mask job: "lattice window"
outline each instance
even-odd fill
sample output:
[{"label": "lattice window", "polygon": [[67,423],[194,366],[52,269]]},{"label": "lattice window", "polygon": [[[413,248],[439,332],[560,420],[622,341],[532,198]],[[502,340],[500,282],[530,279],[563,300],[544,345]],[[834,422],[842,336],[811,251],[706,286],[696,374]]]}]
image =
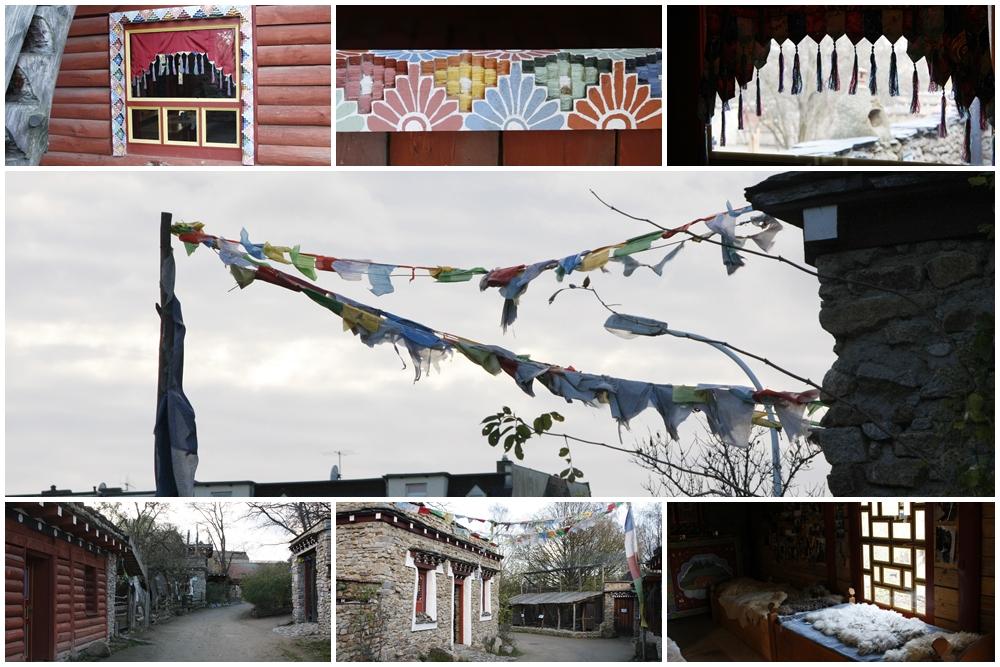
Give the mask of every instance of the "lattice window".
[{"label": "lattice window", "polygon": [[865,501],[860,503],[860,523],[863,587],[862,600],[922,617],[927,614],[927,584],[933,565],[928,562],[927,521],[927,504],[904,501]]}]

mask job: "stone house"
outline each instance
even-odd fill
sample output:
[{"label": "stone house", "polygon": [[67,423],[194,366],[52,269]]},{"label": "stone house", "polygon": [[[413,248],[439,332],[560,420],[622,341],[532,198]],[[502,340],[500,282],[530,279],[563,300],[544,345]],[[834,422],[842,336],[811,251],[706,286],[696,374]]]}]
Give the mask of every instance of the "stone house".
[{"label": "stone house", "polygon": [[317,623],[322,628],[329,628],[331,624],[331,527],[330,518],[325,518],[293,539],[289,547],[292,554],[291,574],[292,582],[293,619],[295,623]]},{"label": "stone house", "polygon": [[458,644],[480,649],[492,645],[498,633],[498,600],[494,581],[502,558],[487,541],[471,535],[460,535],[453,525],[436,516],[414,513],[387,502],[337,503],[337,660],[415,660],[435,649],[451,650]]},{"label": "stone house", "polygon": [[974,172],[837,172],[780,173],[746,190],[746,199],[757,209],[803,229],[806,261],[820,273],[820,325],[835,337],[837,359],[823,379],[824,400],[831,403],[817,441],[832,467],[827,484],[836,496],[951,495],[993,495],[994,456],[992,426],[983,433],[993,409],[995,257],[993,235],[995,191],[988,179],[972,179]]}]

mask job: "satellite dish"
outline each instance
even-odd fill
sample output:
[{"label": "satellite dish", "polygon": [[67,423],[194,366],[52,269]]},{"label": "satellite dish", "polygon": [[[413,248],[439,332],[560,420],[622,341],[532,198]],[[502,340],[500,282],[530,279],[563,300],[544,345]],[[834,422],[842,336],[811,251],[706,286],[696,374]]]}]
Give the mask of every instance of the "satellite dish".
[{"label": "satellite dish", "polygon": [[106,491],[107,487],[106,483],[102,483],[99,486],[97,491],[102,492]]},{"label": "satellite dish", "polygon": [[338,466],[334,465],[332,468],[330,476],[331,481],[336,481],[340,479],[340,474]]}]

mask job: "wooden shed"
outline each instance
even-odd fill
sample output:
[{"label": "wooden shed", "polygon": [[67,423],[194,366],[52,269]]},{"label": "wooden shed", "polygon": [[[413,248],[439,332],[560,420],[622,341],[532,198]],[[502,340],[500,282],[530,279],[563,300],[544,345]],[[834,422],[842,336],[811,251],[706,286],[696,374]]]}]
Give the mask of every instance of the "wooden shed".
[{"label": "wooden shed", "polygon": [[226,5],[167,7],[140,5],[116,6],[77,6],[59,67],[49,125],[49,147],[40,164],[118,166],[150,165],[209,166],[270,165],[322,166],[331,164],[331,5],[274,6]]},{"label": "wooden shed", "polygon": [[109,615],[108,600],[115,595],[109,588],[109,576],[113,582],[118,558],[131,551],[127,538],[93,511],[67,503],[5,503],[5,585],[6,603],[5,622],[6,636],[5,657],[7,661],[31,661],[64,659],[97,641],[107,641],[115,615]]}]

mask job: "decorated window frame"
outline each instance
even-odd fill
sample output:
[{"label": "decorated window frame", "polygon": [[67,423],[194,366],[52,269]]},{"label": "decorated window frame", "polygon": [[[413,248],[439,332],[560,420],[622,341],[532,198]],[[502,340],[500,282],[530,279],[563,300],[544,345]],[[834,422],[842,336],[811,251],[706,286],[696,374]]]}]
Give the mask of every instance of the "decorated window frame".
[{"label": "decorated window frame", "polygon": [[156,111],[156,124],[157,136],[155,139],[141,138],[135,136],[136,123],[132,122],[134,117],[127,119],[128,135],[128,143],[159,145],[161,144],[163,133],[162,127],[163,119],[162,107],[155,106],[130,105],[128,108],[128,113],[139,111]]},{"label": "decorated window frame", "polygon": [[931,522],[928,503],[904,501],[872,501],[861,501],[859,511],[860,527],[862,587],[858,594],[860,600],[933,622],[932,594],[933,588],[933,543],[929,538]]},{"label": "decorated window frame", "polygon": [[[444,575],[443,563],[444,559],[431,559],[436,562],[419,562],[414,556],[416,552],[411,549],[406,552],[404,566],[413,570],[413,594],[410,605],[411,631],[431,630],[438,628],[437,607],[437,574]],[[420,622],[418,614],[431,618],[431,622]]]},{"label": "decorated window frame", "polygon": [[[207,19],[234,19],[238,40],[234,84],[237,88],[236,104],[231,107],[238,110],[238,140],[236,145],[207,143],[210,148],[238,148],[242,152],[241,160],[244,165],[255,164],[253,35],[250,5],[211,5],[145,9],[109,13],[109,27],[111,70],[112,142],[114,156],[126,156],[130,133],[127,115],[135,100],[140,107],[145,99],[141,97],[133,99],[130,94],[128,51],[126,47],[128,28],[141,24],[156,25],[155,29],[170,30],[172,26],[166,23],[174,21],[195,21]],[[161,142],[143,141],[134,142],[144,145],[155,143],[174,146],[179,144],[166,142],[165,113],[161,112],[160,127]],[[154,98],[161,107],[172,100],[161,98]],[[198,112],[198,122],[204,127],[204,112]],[[199,129],[199,141],[194,145],[206,148]],[[173,29],[199,29],[195,26]],[[190,146],[191,142],[181,142],[185,146]],[[191,98],[180,98],[189,102]]]},{"label": "decorated window frame", "polygon": [[336,55],[336,132],[552,130],[619,130],[662,129],[662,49],[654,48],[623,49],[471,50],[392,50],[338,51]]}]

